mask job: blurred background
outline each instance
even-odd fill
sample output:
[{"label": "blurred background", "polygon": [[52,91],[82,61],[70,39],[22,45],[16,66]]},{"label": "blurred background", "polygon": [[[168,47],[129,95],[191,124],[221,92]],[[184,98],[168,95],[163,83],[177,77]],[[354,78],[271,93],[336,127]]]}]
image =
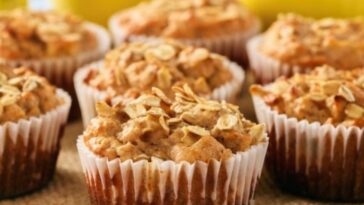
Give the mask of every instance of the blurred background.
[{"label": "blurred background", "polygon": [[[364,0],[240,0],[242,4],[246,5],[247,7],[261,18],[266,26],[270,24],[276,17],[277,13],[288,12],[295,12],[304,15],[317,18],[324,17],[348,17],[364,15]],[[139,3],[141,0],[71,0],[0,0],[0,9],[8,9],[16,7],[28,7],[35,9],[48,9],[53,8],[57,10],[66,11],[76,14],[88,20],[104,25],[106,25],[108,18],[111,14]]]}]

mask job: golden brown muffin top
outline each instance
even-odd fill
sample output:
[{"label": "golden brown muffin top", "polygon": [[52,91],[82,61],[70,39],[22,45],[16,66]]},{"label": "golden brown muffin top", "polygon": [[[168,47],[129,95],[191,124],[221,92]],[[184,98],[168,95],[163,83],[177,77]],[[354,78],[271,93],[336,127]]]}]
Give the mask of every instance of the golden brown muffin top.
[{"label": "golden brown muffin top", "polygon": [[266,87],[255,85],[251,86],[251,93],[262,97],[265,103],[271,107],[279,113],[283,113],[290,117],[294,117],[300,120],[307,120],[310,122],[319,122],[323,124],[327,124],[364,127],[364,69],[354,69],[350,71],[338,70],[328,66],[323,66],[315,69],[309,74],[296,74],[289,79],[281,78],[277,80],[273,83]]},{"label": "golden brown muffin top", "polygon": [[150,91],[150,87],[157,87],[163,90],[169,97],[173,97],[172,86],[188,83],[197,94],[202,95],[206,95],[211,94],[212,90],[226,83],[232,79],[232,75],[224,63],[226,59],[219,55],[211,53],[207,49],[181,45],[175,42],[171,41],[170,42],[150,43],[130,43],[124,44],[120,47],[109,52],[104,59],[104,64],[100,69],[96,69],[90,72],[84,81],[91,86],[100,90],[107,90],[112,96],[121,95],[132,98],[139,97],[140,93]]},{"label": "golden brown muffin top", "polygon": [[292,14],[280,15],[278,19],[267,31],[264,35],[262,43],[260,45],[260,50],[265,54],[275,59],[291,65],[297,65],[303,67],[314,67],[326,64],[337,68],[346,69],[350,69],[364,66],[364,23],[363,19],[337,19],[327,18],[319,20],[315,20],[310,18],[306,18]]},{"label": "golden brown muffin top", "polygon": [[127,35],[141,35],[183,39],[188,38],[208,38],[217,37],[246,30],[251,27],[256,20],[254,16],[250,13],[236,0],[154,0],[149,2],[143,3],[133,8],[122,12],[119,17],[119,24],[123,29]]},{"label": "golden brown muffin top", "polygon": [[35,59],[51,57],[69,56],[95,48],[96,44],[96,38],[86,27],[85,23],[76,17],[71,15],[58,13],[53,11],[31,11],[16,9],[17,10],[5,11],[0,11],[0,58],[8,60],[15,59]]},{"label": "golden brown muffin top", "polygon": [[125,105],[120,103],[111,107],[105,103],[99,101],[97,108],[98,116],[92,120],[83,135],[86,145],[97,155],[111,159],[119,158],[124,161],[129,159],[135,161],[144,159],[149,160],[153,157],[178,162],[185,161],[189,162],[202,161],[207,162],[212,159],[221,160],[226,159],[238,152],[245,151],[254,145],[267,141],[263,125],[253,123],[245,119],[236,106],[223,102],[212,101],[196,96],[186,83],[183,87],[174,87],[175,101],[169,98],[160,90],[154,87],[151,94],[145,94]]},{"label": "golden brown muffin top", "polygon": [[34,116],[38,116],[54,109],[63,103],[63,100],[58,97],[56,93],[56,88],[49,84],[49,82],[43,77],[37,75],[28,69],[23,67],[19,68],[13,68],[5,67],[0,65],[0,124],[8,122],[15,122],[21,119],[28,119]]}]

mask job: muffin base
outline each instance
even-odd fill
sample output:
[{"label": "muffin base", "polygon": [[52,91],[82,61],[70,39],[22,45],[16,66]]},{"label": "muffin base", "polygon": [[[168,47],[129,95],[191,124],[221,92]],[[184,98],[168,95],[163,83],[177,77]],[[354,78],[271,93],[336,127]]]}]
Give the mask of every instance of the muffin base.
[{"label": "muffin base", "polygon": [[263,36],[259,35],[251,39],[247,44],[247,50],[250,66],[255,76],[256,82],[260,83],[265,84],[272,82],[280,76],[284,76],[289,77],[296,73],[303,73],[308,72],[313,69],[309,67],[302,67],[294,65],[290,65],[268,56],[263,53],[259,50],[259,46],[262,41]]},{"label": "muffin base", "polygon": [[105,158],[98,157],[89,150],[84,143],[82,135],[78,140],[77,145],[92,204],[98,205],[129,204],[247,204],[254,195],[254,191],[261,173],[268,143],[263,143],[252,147],[248,150],[244,152],[239,152],[229,159],[225,161],[212,160],[208,163],[199,161],[192,164],[185,162],[178,163],[171,161],[164,161],[154,158],[149,162],[145,160],[134,162],[130,160],[122,162],[118,159],[109,161]]},{"label": "muffin base", "polygon": [[0,190],[0,198],[6,198],[13,197],[37,190],[47,184],[53,176],[60,147],[60,140],[67,120],[68,114],[71,104],[71,98],[64,92],[58,89],[56,94],[65,100],[64,104],[45,114],[38,117],[32,117],[28,120],[21,120],[17,122],[6,123],[0,126],[0,179],[1,183]]},{"label": "muffin base", "polygon": [[[20,139],[15,145],[8,136],[5,140],[5,153],[15,153],[20,151],[18,150],[27,150],[23,153],[18,153],[14,156],[8,156],[10,155],[0,157],[0,179],[1,183],[0,192],[0,199],[17,197],[40,189],[49,183],[54,174],[56,164],[59,151],[59,148],[49,152],[39,150],[35,150],[36,146],[32,142],[26,146],[24,142]],[[26,155],[30,153],[35,153],[35,159],[29,160]],[[63,125],[58,138],[61,138],[65,126]],[[10,162],[14,162],[9,166]],[[43,143],[41,140],[39,143]]]},{"label": "muffin base", "polygon": [[[251,18],[252,22],[249,28],[243,31],[238,32],[231,34],[227,34],[224,36],[205,39],[200,38],[198,39],[174,39],[186,44],[200,47],[204,47],[212,51],[228,57],[229,59],[234,61],[242,65],[247,65],[248,61],[246,49],[246,45],[249,39],[256,35],[260,32],[261,28],[261,24],[260,20],[256,18]],[[108,25],[111,32],[113,41],[116,46],[118,46],[125,42],[147,42],[160,41],[163,39],[156,37],[152,36],[138,35],[127,35],[123,29],[119,24],[119,14],[114,14],[110,19]]]},{"label": "muffin base", "polygon": [[[94,88],[85,83],[84,80],[87,76],[90,71],[97,69],[102,69],[103,65],[102,60],[85,66],[76,72],[74,79],[75,88],[77,96],[81,110],[82,118],[84,126],[88,124],[92,118],[96,116],[96,111],[95,106],[96,102],[104,99],[107,95],[106,91],[101,91]],[[240,66],[233,62],[226,60],[224,64],[232,74],[233,78],[232,80],[213,90],[211,95],[206,97],[211,99],[220,101],[224,100],[229,102],[234,101],[236,97],[240,91],[244,81],[245,77],[245,72]]]},{"label": "muffin base", "polygon": [[300,195],[322,200],[354,202],[364,201],[364,128],[338,126],[326,125],[322,125],[318,123],[310,123],[304,119],[300,121],[295,118],[290,118],[283,114],[279,114],[266,105],[261,98],[254,96],[253,99],[258,121],[267,125],[270,142],[267,157],[267,166],[268,170],[280,187],[289,192]]}]

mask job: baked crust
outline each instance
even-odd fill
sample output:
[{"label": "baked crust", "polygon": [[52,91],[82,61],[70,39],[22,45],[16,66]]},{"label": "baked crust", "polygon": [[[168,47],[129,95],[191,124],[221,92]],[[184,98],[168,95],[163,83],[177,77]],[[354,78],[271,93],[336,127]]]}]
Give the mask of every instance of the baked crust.
[{"label": "baked crust", "polygon": [[15,122],[21,119],[27,119],[33,116],[38,116],[52,110],[64,102],[56,95],[56,88],[50,84],[46,79],[35,74],[35,73],[24,67],[18,68],[11,68],[4,66],[0,66],[0,124],[8,122]]},{"label": "baked crust", "polygon": [[344,70],[337,70],[328,66],[318,67],[309,74],[296,74],[290,78],[280,78],[268,86],[263,87],[258,85],[251,86],[251,93],[262,97],[266,104],[279,113],[287,114],[287,116],[296,118],[299,120],[307,120],[310,122],[319,122],[323,124],[327,124],[364,127],[364,70],[361,68],[348,71]]},{"label": "baked crust", "polygon": [[76,17],[71,15],[58,13],[54,11],[30,11],[18,9],[8,11],[0,11],[0,59],[10,60],[15,59],[35,59],[68,56],[74,55],[97,47],[96,38],[93,33],[86,28],[85,22]]},{"label": "baked crust", "polygon": [[293,14],[279,15],[277,22],[276,20],[263,36],[262,42],[259,49],[266,55],[293,66],[299,66],[305,68],[311,68],[322,65],[327,64],[340,69],[350,69],[364,66],[364,36],[364,20],[359,18],[353,19],[336,19],[328,18],[317,20],[300,16]]},{"label": "baked crust", "polygon": [[244,151],[255,145],[266,141],[263,125],[253,123],[245,119],[236,106],[223,102],[212,101],[196,96],[187,84],[182,87],[174,87],[175,100],[171,100],[159,89],[153,88],[151,94],[144,94],[127,104],[116,103],[111,107],[105,103],[101,102],[97,104],[98,117],[94,118],[83,134],[85,143],[91,151],[100,156],[106,157],[110,160],[118,158],[122,161],[130,159],[136,161],[145,159],[150,160],[154,157],[164,160],[172,160],[177,162],[186,161],[192,163],[196,161],[202,161],[207,162],[213,159],[222,160],[229,158],[235,153]]},{"label": "baked crust", "polygon": [[255,23],[255,17],[250,13],[238,2],[234,0],[176,0],[172,1],[168,0],[154,0],[147,3],[142,3],[135,7],[120,13],[119,18],[120,25],[124,30],[126,35],[141,35],[183,39],[194,38],[211,38],[244,31]]},{"label": "baked crust", "polygon": [[85,79],[85,83],[99,90],[108,91],[111,96],[123,96],[129,98],[137,98],[141,93],[150,92],[150,87],[157,87],[164,91],[169,97],[173,97],[172,86],[181,85],[185,83],[189,84],[198,95],[210,95],[214,89],[219,87],[228,82],[232,79],[232,75],[224,64],[225,58],[219,55],[211,53],[206,49],[188,46],[184,46],[172,41],[157,43],[130,43],[124,44],[120,47],[109,52],[104,59],[104,64],[102,68],[92,70]]}]

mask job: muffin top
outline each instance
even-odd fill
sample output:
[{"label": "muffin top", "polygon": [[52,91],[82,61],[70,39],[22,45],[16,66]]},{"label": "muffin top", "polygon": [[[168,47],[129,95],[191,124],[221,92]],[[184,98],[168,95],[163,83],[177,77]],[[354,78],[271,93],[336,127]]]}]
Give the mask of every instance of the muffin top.
[{"label": "muffin top", "polygon": [[99,90],[105,90],[109,92],[111,96],[122,95],[129,98],[134,98],[138,96],[143,92],[148,92],[152,86],[162,89],[169,97],[173,97],[171,86],[188,83],[197,94],[202,95],[206,95],[211,94],[212,90],[226,83],[232,79],[232,75],[224,63],[226,59],[219,55],[210,53],[209,51],[203,48],[199,48],[181,45],[173,41],[168,42],[150,43],[127,43],[116,49],[109,52],[106,56],[102,68],[91,71],[85,79],[85,83]]},{"label": "muffin top", "polygon": [[255,21],[255,17],[244,8],[240,3],[235,0],[153,0],[122,12],[119,16],[119,24],[123,29],[126,35],[141,35],[183,39],[188,38],[211,38],[242,31],[250,28]]},{"label": "muffin top", "polygon": [[8,122],[15,122],[21,119],[28,119],[34,116],[38,116],[52,110],[63,103],[63,100],[56,95],[56,88],[49,84],[49,82],[43,77],[37,75],[28,69],[23,67],[19,68],[11,68],[0,65],[0,124]]},{"label": "muffin top", "polygon": [[364,66],[364,20],[359,18],[353,19],[336,19],[328,18],[317,20],[306,18],[293,14],[279,15],[277,21],[270,27],[264,35],[259,49],[265,54],[275,59],[291,65],[297,65],[301,67],[314,67],[326,64],[341,69],[350,69]]},{"label": "muffin top", "polygon": [[176,162],[186,161],[192,163],[196,161],[202,161],[207,162],[213,159],[222,160],[229,158],[235,153],[247,150],[252,146],[267,141],[263,125],[253,123],[245,119],[236,106],[223,102],[212,101],[196,96],[186,83],[183,87],[174,87],[175,99],[170,99],[159,88],[153,88],[152,93],[143,95],[127,104],[117,103],[111,107],[102,101],[97,104],[98,116],[92,120],[83,135],[86,146],[95,154],[110,159],[118,158],[122,161],[130,159],[134,161],[146,159],[150,161],[153,156],[164,160],[172,160]]},{"label": "muffin top", "polygon": [[81,20],[74,16],[59,13],[52,11],[31,11],[16,9],[17,10],[5,11],[0,11],[0,60],[3,59],[9,60],[14,59],[34,59],[64,56],[74,55],[96,47],[96,38],[86,27],[85,23]]},{"label": "muffin top", "polygon": [[364,127],[364,69],[354,69],[349,71],[341,70],[337,70],[328,66],[323,66],[315,69],[309,74],[296,74],[292,77],[288,79],[282,78],[267,86],[263,87],[254,84],[251,88],[251,93],[262,97],[265,103],[271,107],[279,113],[282,113],[300,120],[307,120],[310,122],[320,122],[322,125],[326,123],[336,125],[353,126]]}]

